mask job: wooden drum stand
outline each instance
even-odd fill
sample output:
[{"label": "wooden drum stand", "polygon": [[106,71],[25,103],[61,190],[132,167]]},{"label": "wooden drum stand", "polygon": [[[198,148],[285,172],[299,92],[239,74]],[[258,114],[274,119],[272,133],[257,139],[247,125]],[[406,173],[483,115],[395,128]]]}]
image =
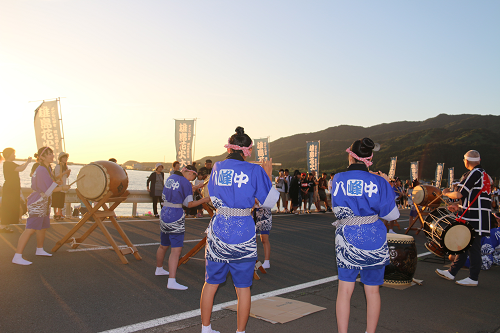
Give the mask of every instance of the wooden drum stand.
[{"label": "wooden drum stand", "polygon": [[[142,258],[139,254],[137,249],[129,239],[117,221],[114,211],[119,204],[126,200],[129,193],[127,190],[121,197],[110,197],[114,194],[110,191],[99,201],[93,206],[76,188],[76,193],[88,210],[76,225],[53,247],[52,252],[56,252],[64,243],[72,243],[71,248],[75,249],[98,227],[99,227],[120,259],[123,264],[128,264],[128,261],[124,255],[132,253],[137,260],[141,260]],[[126,244],[127,248],[120,249],[110,233],[105,226],[103,222],[108,217]],[[76,239],[72,236],[88,221],[90,217],[94,218],[95,222],[81,237]],[[109,207],[106,203],[114,203]],[[99,210],[102,206],[103,210]]]},{"label": "wooden drum stand", "polygon": [[[205,247],[207,238],[206,235],[202,240],[195,245],[192,249],[181,258],[179,259],[178,266],[179,267],[183,264],[185,264],[202,249]],[[260,280],[260,278],[258,274],[257,275],[257,270],[264,274],[267,274],[266,270],[263,268],[261,263],[257,260],[256,262],[254,274],[254,279],[256,280]],[[209,213],[210,217],[213,217],[214,213],[214,211],[213,207],[208,205],[209,204],[204,203],[203,205],[202,203],[203,208]]]}]

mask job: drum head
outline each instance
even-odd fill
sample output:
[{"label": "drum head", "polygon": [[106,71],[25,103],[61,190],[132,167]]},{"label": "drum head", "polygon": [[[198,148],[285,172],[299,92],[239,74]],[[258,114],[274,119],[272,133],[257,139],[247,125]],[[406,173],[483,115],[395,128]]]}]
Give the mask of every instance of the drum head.
[{"label": "drum head", "polygon": [[77,187],[81,194],[87,199],[94,200],[100,197],[106,190],[108,186],[108,181],[107,177],[106,172],[102,167],[96,164],[90,164],[82,167],[77,177],[78,181],[77,182]]},{"label": "drum head", "polygon": [[451,253],[456,252],[454,253],[460,252],[467,248],[471,242],[472,236],[471,230],[467,225],[460,223],[452,225],[450,228],[448,228],[444,236],[443,243],[444,247]]},{"label": "drum head", "polygon": [[425,191],[423,187],[419,185],[414,188],[412,192],[412,199],[415,204],[419,205],[423,202],[425,195]]},{"label": "drum head", "polygon": [[399,243],[413,243],[415,238],[410,235],[397,234],[387,233],[387,240],[388,242]]}]

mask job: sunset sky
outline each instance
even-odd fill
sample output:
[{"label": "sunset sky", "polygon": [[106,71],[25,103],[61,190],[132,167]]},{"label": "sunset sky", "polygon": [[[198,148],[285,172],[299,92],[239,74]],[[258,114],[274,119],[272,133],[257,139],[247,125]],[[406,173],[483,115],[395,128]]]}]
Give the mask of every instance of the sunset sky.
[{"label": "sunset sky", "polygon": [[128,160],[172,162],[175,158],[174,135],[174,119],[198,118],[195,158],[224,153],[224,145],[236,126],[241,125],[252,138],[270,137],[271,141],[301,132],[312,132],[343,124],[366,126],[404,120],[423,120],[443,113],[500,114],[500,1],[252,1],[192,0],[188,1],[70,0],[5,0],[0,3],[0,95],[2,118],[0,133],[0,151],[9,146],[16,149],[18,158],[26,158],[36,151],[32,113],[40,103],[28,103],[32,101],[61,97],[66,145],[71,161],[83,163],[115,156],[120,164]]}]

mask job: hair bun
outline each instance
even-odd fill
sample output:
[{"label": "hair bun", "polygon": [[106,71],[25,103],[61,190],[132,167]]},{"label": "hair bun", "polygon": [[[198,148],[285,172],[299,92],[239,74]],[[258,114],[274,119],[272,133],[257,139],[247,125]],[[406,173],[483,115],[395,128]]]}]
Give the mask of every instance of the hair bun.
[{"label": "hair bun", "polygon": [[240,136],[245,134],[244,132],[244,128],[240,126],[238,126],[235,130],[236,134]]},{"label": "hair bun", "polygon": [[38,153],[35,153],[34,156],[36,158],[38,158]]},{"label": "hair bun", "polygon": [[363,138],[361,144],[361,148],[366,148],[372,150],[375,148],[375,143],[369,138]]}]

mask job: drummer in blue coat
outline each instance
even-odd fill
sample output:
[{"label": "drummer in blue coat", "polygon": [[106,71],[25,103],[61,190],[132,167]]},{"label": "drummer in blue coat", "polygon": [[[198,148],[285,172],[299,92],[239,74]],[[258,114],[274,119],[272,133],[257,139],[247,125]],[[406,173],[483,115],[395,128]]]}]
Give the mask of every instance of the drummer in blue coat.
[{"label": "drummer in blue coat", "polygon": [[216,213],[212,219],[207,230],[207,240],[205,256],[206,262],[205,282],[200,301],[202,325],[202,333],[218,333],[211,328],[211,316],[214,298],[219,284],[225,282],[228,272],[231,272],[232,281],[235,287],[238,299],[237,312],[237,332],[245,332],[247,322],[250,314],[251,298],[251,288],[257,254],[255,223],[251,215],[251,211],[256,198],[262,208],[273,208],[279,197],[279,192],[272,186],[271,177],[272,166],[271,161],[266,161],[259,165],[246,162],[252,151],[252,140],[244,131],[243,127],[236,127],[236,133],[231,136],[226,147],[229,154],[225,160],[215,163],[207,186],[212,203],[216,209]]},{"label": "drummer in blue coat", "polygon": [[[176,272],[183,245],[185,228],[185,214],[182,207],[185,206],[189,208],[195,207],[209,201],[209,198],[203,198],[197,201],[193,201],[193,185],[189,182],[196,178],[197,172],[196,168],[190,164],[180,171],[176,171],[166,180],[162,194],[163,204],[160,216],[161,242],[156,255],[156,270],[155,275],[169,275],[167,289],[185,290],[189,288],[176,282]],[[171,247],[171,252],[169,258],[169,271],[166,271],[163,267],[164,258],[169,247]]]},{"label": "drummer in blue coat", "polygon": [[380,314],[381,303],[379,291],[379,286],[383,284],[385,267],[390,261],[387,239],[387,231],[381,219],[389,221],[395,220],[400,216],[394,200],[394,192],[389,183],[389,179],[385,174],[369,172],[368,167],[372,164],[373,150],[379,150],[370,138],[355,141],[346,151],[349,155],[349,166],[347,172],[337,173],[332,182],[332,207],[337,219],[335,241],[336,257],[339,281],[336,310],[338,333],[347,333],[350,313],[350,301],[358,274],[362,275],[360,281],[364,284],[367,304],[367,325],[366,332],[371,333],[375,332]]}]

